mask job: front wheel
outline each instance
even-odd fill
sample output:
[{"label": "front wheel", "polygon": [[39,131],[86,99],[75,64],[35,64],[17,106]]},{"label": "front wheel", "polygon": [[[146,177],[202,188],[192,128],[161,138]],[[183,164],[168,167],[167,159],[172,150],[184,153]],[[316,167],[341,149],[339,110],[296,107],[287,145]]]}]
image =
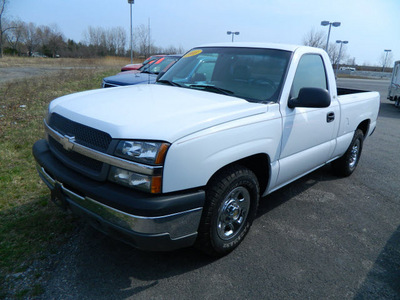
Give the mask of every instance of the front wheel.
[{"label": "front wheel", "polygon": [[245,237],[255,217],[258,205],[259,195],[259,186],[257,178],[253,172],[246,168],[241,166],[231,166],[216,175],[209,183],[206,190],[206,202],[200,224],[196,246],[203,251],[213,256],[222,256],[227,254],[237,247]]},{"label": "front wheel", "polygon": [[343,156],[336,160],[332,162],[332,166],[336,174],[344,177],[349,176],[353,173],[357,166],[361,155],[364,138],[363,132],[359,129],[357,129],[354,135],[351,143],[349,147]]}]

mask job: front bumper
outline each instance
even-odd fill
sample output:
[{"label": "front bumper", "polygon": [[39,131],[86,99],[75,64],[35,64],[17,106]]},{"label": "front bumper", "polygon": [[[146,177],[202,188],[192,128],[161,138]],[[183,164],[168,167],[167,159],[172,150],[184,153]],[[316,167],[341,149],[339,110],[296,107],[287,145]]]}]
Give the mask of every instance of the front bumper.
[{"label": "front bumper", "polygon": [[37,163],[37,170],[41,178],[51,190],[53,200],[58,204],[70,209],[75,213],[87,218],[92,226],[107,234],[141,249],[159,251],[172,250],[192,245],[195,241],[204,203],[205,194],[203,190],[154,196],[149,194],[134,191],[109,182],[98,182],[82,175],[66,167],[52,155],[45,140],[39,140],[33,147],[33,153]]}]

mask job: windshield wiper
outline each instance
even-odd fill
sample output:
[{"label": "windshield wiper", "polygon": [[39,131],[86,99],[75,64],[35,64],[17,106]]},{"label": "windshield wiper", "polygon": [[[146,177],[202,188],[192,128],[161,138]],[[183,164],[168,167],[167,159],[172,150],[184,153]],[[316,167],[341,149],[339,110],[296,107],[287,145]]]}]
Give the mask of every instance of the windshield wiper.
[{"label": "windshield wiper", "polygon": [[226,89],[221,88],[211,85],[193,84],[188,86],[191,88],[198,88],[211,91],[211,92],[215,92],[226,95],[234,95],[234,92],[231,91]]},{"label": "windshield wiper", "polygon": [[175,82],[170,80],[161,79],[157,81],[157,82],[161,83],[165,83],[170,85],[173,86],[181,87],[181,85]]}]

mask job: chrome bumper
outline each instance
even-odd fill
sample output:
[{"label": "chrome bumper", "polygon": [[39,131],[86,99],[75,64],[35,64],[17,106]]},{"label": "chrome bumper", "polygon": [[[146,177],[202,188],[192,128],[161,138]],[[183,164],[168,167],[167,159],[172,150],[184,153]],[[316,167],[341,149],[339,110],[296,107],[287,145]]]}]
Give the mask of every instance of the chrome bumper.
[{"label": "chrome bumper", "polygon": [[[37,163],[36,168],[41,178],[51,190],[60,189],[64,199],[69,205],[84,211],[89,212],[91,216],[101,223],[105,222],[117,228],[121,228],[126,232],[148,237],[157,236],[168,236],[172,241],[177,240],[184,239],[193,241],[197,235],[197,231],[202,213],[202,207],[197,208],[168,215],[153,217],[140,216],[129,214],[106,205],[88,197],[84,197],[75,193],[67,188],[61,183],[55,180]],[[140,245],[135,245],[141,248]]]}]

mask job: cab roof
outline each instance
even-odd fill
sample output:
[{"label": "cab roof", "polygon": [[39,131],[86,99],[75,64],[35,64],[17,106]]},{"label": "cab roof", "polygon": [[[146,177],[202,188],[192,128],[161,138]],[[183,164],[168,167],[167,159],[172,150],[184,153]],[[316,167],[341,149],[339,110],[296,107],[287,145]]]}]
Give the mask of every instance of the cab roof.
[{"label": "cab roof", "polygon": [[296,45],[285,44],[271,43],[266,43],[246,42],[229,42],[225,43],[219,43],[207,44],[196,47],[196,48],[200,47],[236,47],[241,48],[239,47],[252,48],[261,48],[272,49],[276,49],[294,52],[296,49],[301,48],[308,48],[316,50],[314,49],[316,48],[306,46]]}]

